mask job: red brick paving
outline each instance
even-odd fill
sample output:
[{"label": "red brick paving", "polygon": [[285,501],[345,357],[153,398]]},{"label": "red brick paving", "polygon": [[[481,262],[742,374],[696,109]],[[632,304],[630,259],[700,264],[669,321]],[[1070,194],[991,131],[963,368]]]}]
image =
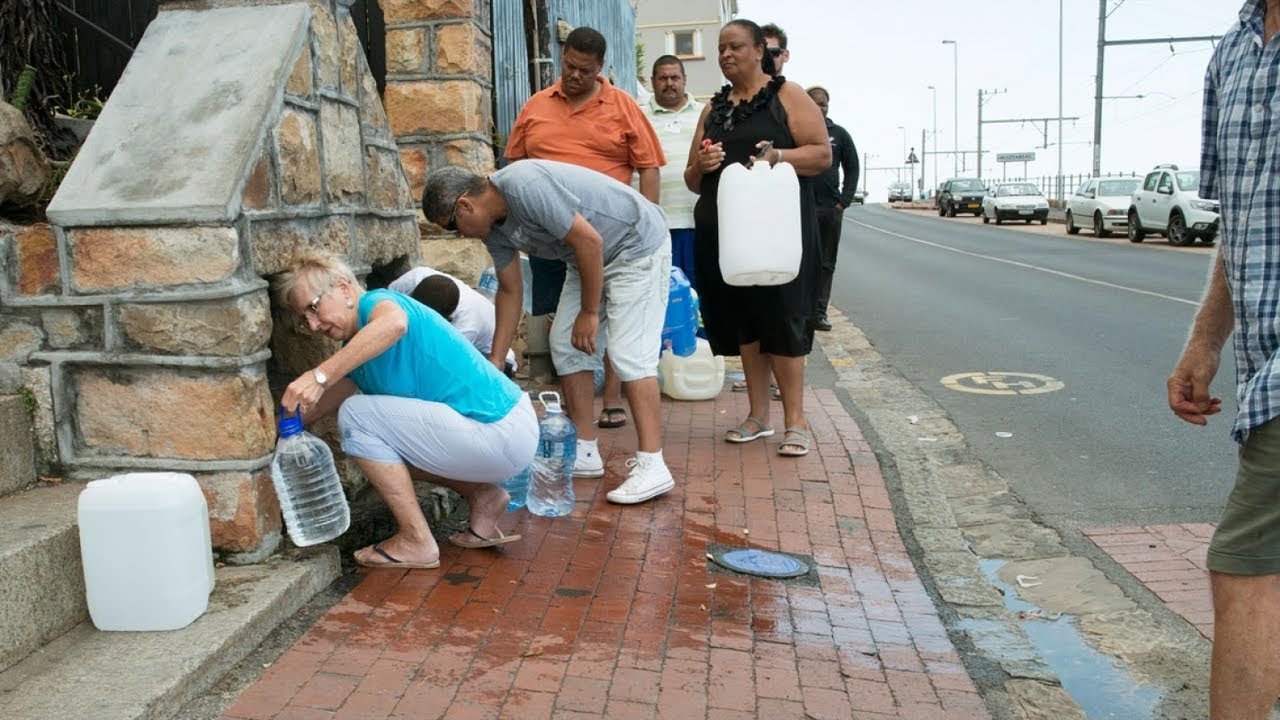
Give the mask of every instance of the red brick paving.
[{"label": "red brick paving", "polygon": [[[227,720],[268,718],[457,719],[611,718],[799,719],[804,718],[989,718],[903,547],[875,455],[832,390],[813,390],[805,397],[816,448],[800,460],[775,455],[781,436],[741,445],[722,442],[723,433],[746,415],[746,397],[726,393],[712,402],[665,402],[665,455],[677,479],[677,489],[652,502],[627,507],[608,504],[603,494],[622,480],[623,462],[635,449],[631,428],[600,433],[609,472],[603,480],[576,480],[577,507],[569,517],[550,519],[514,512],[504,525],[524,537],[498,551],[443,547],[441,570],[372,570],[225,710]],[[817,562],[818,587],[711,572],[705,552],[712,542],[812,555]]]},{"label": "red brick paving", "polygon": [[1169,607],[1193,625],[1207,638],[1213,639],[1213,613],[1206,559],[1206,553],[1215,525],[1206,523],[1088,529],[1081,532],[1140,581]]}]

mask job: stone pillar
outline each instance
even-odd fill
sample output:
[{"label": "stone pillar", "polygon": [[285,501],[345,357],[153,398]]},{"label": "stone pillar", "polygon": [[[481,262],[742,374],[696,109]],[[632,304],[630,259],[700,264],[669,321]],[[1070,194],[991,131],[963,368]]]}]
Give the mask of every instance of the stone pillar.
[{"label": "stone pillar", "polygon": [[[494,170],[492,131],[492,45],[490,0],[380,0],[386,26],[387,83],[383,99],[415,203],[420,202],[425,176],[433,168],[456,164],[482,174]],[[453,274],[474,285],[482,270],[492,262],[477,239],[455,238],[420,217],[423,239],[421,251],[424,263]]]}]

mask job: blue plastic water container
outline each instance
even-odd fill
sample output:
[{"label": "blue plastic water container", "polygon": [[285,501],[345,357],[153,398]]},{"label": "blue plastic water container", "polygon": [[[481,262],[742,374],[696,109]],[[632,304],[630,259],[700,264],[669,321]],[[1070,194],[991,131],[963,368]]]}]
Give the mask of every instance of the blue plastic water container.
[{"label": "blue plastic water container", "polygon": [[685,357],[693,354],[697,348],[697,317],[694,309],[691,285],[682,271],[677,267],[672,267],[669,284],[669,295],[662,335],[662,349],[671,351],[674,355]]}]

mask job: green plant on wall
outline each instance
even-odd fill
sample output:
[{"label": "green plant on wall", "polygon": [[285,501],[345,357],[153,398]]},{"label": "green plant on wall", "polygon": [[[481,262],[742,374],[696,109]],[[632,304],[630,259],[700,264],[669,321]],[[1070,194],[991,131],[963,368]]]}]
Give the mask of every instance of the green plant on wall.
[{"label": "green plant on wall", "polygon": [[101,89],[98,85],[94,85],[91,89],[76,91],[73,75],[65,75],[64,80],[66,87],[66,96],[69,100],[67,106],[54,106],[54,112],[77,119],[95,119],[100,115],[105,101],[100,97]]},{"label": "green plant on wall", "polygon": [[17,388],[17,394],[22,397],[24,406],[29,416],[34,416],[38,406],[36,398],[33,391],[25,386]]},{"label": "green plant on wall", "polygon": [[641,79],[647,77],[645,67],[645,44],[641,41],[636,41],[636,78]]}]

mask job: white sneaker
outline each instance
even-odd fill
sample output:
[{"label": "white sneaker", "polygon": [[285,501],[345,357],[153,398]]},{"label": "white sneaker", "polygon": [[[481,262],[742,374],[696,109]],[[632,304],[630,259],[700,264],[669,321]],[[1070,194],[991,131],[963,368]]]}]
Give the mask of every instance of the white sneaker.
[{"label": "white sneaker", "polygon": [[604,466],[602,458],[598,451],[596,452],[578,452],[575,462],[573,474],[576,477],[596,478],[604,476]]},{"label": "white sneaker", "polygon": [[611,502],[622,504],[633,504],[640,503],[667,492],[674,488],[674,481],[668,468],[664,462],[645,463],[634,457],[626,462],[630,470],[628,477],[622,484],[607,494],[607,499]]}]

